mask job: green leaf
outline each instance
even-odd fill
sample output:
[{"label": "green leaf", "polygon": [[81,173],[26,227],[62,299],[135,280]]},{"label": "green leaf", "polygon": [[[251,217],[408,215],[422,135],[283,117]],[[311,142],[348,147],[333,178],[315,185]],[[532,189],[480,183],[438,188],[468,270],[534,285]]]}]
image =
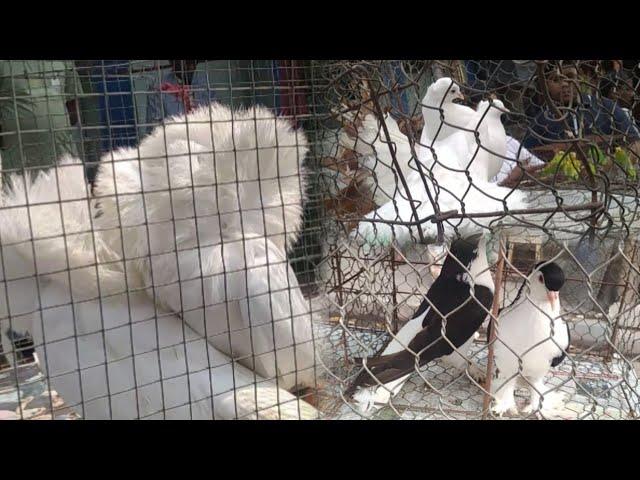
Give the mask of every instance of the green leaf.
[{"label": "green leaf", "polygon": [[615,151],[614,158],[615,163],[620,166],[627,175],[632,179],[636,179],[637,175],[636,169],[633,165],[629,156],[621,147],[617,147]]},{"label": "green leaf", "polygon": [[548,164],[541,172],[546,175],[551,175],[559,172],[571,179],[576,180],[579,178],[579,174],[582,168],[582,164],[578,159],[575,152],[567,153],[563,151],[558,151],[556,154]]},{"label": "green leaf", "polygon": [[615,151],[614,158],[617,164],[624,167],[630,165],[629,159],[628,156],[624,150],[619,147],[617,147]]},{"label": "green leaf", "polygon": [[565,151],[558,151],[554,156],[548,163],[547,166],[541,171],[545,175],[554,175],[558,171],[562,171],[562,169],[559,170],[559,166],[561,161],[565,154]]},{"label": "green leaf", "polygon": [[561,169],[564,175],[576,181],[579,177],[580,167],[580,163],[576,161],[578,160],[573,152],[568,155],[566,155],[562,161]]},{"label": "green leaf", "polygon": [[591,158],[593,159],[594,163],[601,165],[606,165],[608,162],[607,157],[601,149],[597,146],[592,145],[590,148]]}]

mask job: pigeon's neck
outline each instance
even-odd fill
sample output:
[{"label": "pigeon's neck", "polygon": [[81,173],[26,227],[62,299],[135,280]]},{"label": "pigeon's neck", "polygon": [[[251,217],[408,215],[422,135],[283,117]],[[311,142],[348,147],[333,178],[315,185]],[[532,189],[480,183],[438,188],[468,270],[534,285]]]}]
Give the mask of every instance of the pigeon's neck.
[{"label": "pigeon's neck", "polygon": [[476,284],[489,288],[491,292],[494,292],[494,282],[489,267],[487,259],[486,240],[481,240],[479,244],[477,256],[471,264],[470,269],[470,273]]},{"label": "pigeon's neck", "polygon": [[455,275],[455,279],[458,281],[474,287],[480,286],[488,288],[492,292],[494,292],[494,283],[486,259],[486,255],[482,252],[485,258],[480,258],[480,252],[477,258],[473,261],[466,271],[460,272]]},{"label": "pigeon's neck", "polygon": [[488,288],[492,292],[494,292],[494,283],[492,277],[488,268],[483,269],[474,267],[474,263],[469,270],[469,272],[464,272],[457,275],[456,277],[458,281],[462,281],[470,286],[480,286]]},{"label": "pigeon's neck", "polygon": [[540,315],[546,318],[548,316],[554,319],[560,316],[560,300],[557,301],[555,308],[547,298],[538,298],[534,296],[529,286],[525,286],[524,291],[520,300],[519,305],[522,307],[533,309]]},{"label": "pigeon's neck", "polygon": [[439,108],[444,104],[442,95],[440,95],[436,96],[427,94],[424,98],[422,104],[423,102],[423,111],[428,110],[426,107],[435,107]]}]

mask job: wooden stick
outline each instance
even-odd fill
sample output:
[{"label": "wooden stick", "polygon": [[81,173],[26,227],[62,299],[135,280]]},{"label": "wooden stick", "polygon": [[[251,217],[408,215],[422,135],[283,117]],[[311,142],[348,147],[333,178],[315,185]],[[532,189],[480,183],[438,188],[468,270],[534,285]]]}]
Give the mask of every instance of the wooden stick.
[{"label": "wooden stick", "polygon": [[491,328],[491,332],[489,340],[489,344],[485,382],[485,391],[483,403],[483,419],[487,418],[489,411],[491,400],[492,373],[494,368],[494,342],[496,337],[497,323],[497,319],[500,302],[500,294],[502,283],[504,267],[505,255],[504,247],[502,237],[500,237],[499,244],[499,256],[496,271],[496,275],[494,285],[494,295],[490,320]]}]

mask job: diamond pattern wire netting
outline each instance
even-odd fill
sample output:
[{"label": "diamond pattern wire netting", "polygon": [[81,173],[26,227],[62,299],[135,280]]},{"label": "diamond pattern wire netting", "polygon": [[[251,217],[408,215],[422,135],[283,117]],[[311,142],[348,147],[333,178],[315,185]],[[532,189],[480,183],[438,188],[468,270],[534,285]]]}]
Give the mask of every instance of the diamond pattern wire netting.
[{"label": "diamond pattern wire netting", "polygon": [[[209,130],[233,128],[243,110],[257,123],[256,105],[282,117],[308,139],[309,151],[305,160],[308,182],[297,241],[267,256],[263,279],[273,302],[294,310],[292,298],[302,299],[299,315],[284,313],[293,326],[308,314],[313,326],[315,361],[313,380],[302,389],[281,385],[285,374],[255,376],[257,352],[221,358],[189,352],[208,333],[188,335],[190,309],[181,302],[165,312],[167,301],[160,297],[163,285],[153,284],[154,294],[127,286],[129,294],[153,298],[149,321],[159,325],[166,316],[185,322],[170,347],[171,355],[186,357],[175,374],[165,369],[160,327],[139,355],[134,333],[127,335],[127,353],[119,357],[109,352],[109,330],[104,319],[95,338],[82,332],[81,302],[70,294],[58,307],[71,307],[69,340],[70,376],[90,391],[92,382],[99,383],[100,418],[118,418],[113,382],[104,372],[127,361],[125,393],[134,397],[130,418],[194,418],[457,419],[499,418],[489,409],[493,359],[487,319],[476,334],[461,369],[439,359],[416,369],[392,398],[365,413],[346,391],[361,370],[356,359],[380,354],[414,315],[438,275],[452,238],[482,232],[487,241],[487,257],[499,302],[494,306],[503,307],[514,301],[524,278],[540,260],[553,259],[565,271],[566,281],[561,291],[562,317],[572,334],[567,358],[544,377],[549,399],[546,409],[527,412],[531,396],[526,379],[520,378],[515,393],[516,408],[503,418],[615,419],[634,418],[640,414],[640,290],[637,158],[640,151],[638,84],[640,72],[637,61],[425,60],[325,60],[321,61],[221,60],[191,61],[157,60],[77,61],[0,61],[0,131],[4,193],[12,186],[8,176],[48,170],[66,154],[83,162],[90,202],[100,165],[110,165],[120,148],[143,166],[144,141],[155,132],[166,132],[173,118],[185,124],[185,114],[216,101],[233,112],[226,126],[210,121]],[[7,309],[10,287],[3,276],[4,309],[0,311],[0,413],[3,418],[92,418],[86,396],[60,395],[65,386],[42,367],[39,351],[48,346]],[[444,116],[441,104],[426,111],[435,114],[425,123],[425,93],[434,82],[447,76],[464,96],[459,105],[505,108],[500,120],[507,138],[504,152],[493,152],[477,127],[462,127]],[[468,130],[475,146],[474,162],[485,151],[503,158],[498,176],[478,184],[473,162],[452,169],[437,153],[436,143],[424,144],[422,134],[436,122],[439,129]],[[266,215],[261,193],[238,174],[230,183],[240,201],[226,212],[243,217],[240,238],[252,238],[243,216],[252,214],[241,198],[262,200],[253,211]],[[241,145],[222,152],[215,139],[203,152],[235,161],[244,154]],[[498,193],[497,184],[513,192],[509,209],[497,200],[485,208],[478,199]],[[273,268],[291,268],[284,294],[275,292]],[[97,364],[87,367],[77,346],[91,337]],[[248,308],[246,331],[255,336],[264,315]],[[3,271],[7,271],[16,247],[0,237]],[[264,149],[256,142],[247,144],[259,156],[287,146],[276,144]],[[262,266],[245,262],[238,269],[247,279]],[[183,137],[189,158],[195,156],[189,133]],[[260,296],[246,289],[239,300],[250,302]],[[130,306],[124,325],[133,332],[135,326]],[[40,319],[48,309],[38,304],[30,314]],[[153,375],[141,372],[149,358],[154,358]],[[209,377],[204,393],[197,390],[200,375]],[[229,280],[230,259],[222,258],[222,269]],[[287,355],[276,341],[268,353]],[[167,139],[160,159],[171,161]],[[38,292],[51,285],[40,274]],[[276,241],[263,227],[257,237]],[[237,370],[246,368],[248,376],[238,383]],[[143,225],[152,227],[145,202]],[[281,195],[278,205],[298,208]],[[302,149],[304,141],[295,136],[293,148]],[[75,269],[67,265],[60,272],[70,277]],[[569,102],[562,96],[569,88],[575,95]],[[226,291],[219,305],[232,305]],[[447,175],[457,175],[458,184],[447,183]],[[205,246],[187,247],[202,256]],[[168,223],[175,229],[179,222],[170,214]],[[21,114],[33,110],[33,124]],[[109,297],[101,293],[97,301],[109,303]],[[178,246],[168,253],[180,257]]]}]

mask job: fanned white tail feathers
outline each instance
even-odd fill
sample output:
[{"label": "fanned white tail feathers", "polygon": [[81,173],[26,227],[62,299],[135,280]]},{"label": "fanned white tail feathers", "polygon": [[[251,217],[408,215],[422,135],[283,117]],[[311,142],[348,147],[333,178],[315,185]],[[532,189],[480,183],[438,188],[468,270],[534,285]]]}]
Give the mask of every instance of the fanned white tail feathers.
[{"label": "fanned white tail feathers", "polygon": [[125,291],[123,273],[111,251],[92,229],[87,185],[85,181],[83,164],[70,157],[63,157],[57,166],[45,172],[41,172],[34,178],[27,172],[24,176],[13,174],[9,176],[10,186],[3,198],[0,213],[0,239],[2,244],[5,264],[4,278],[35,275],[45,275],[69,270],[75,300],[98,297],[99,290],[102,295]]},{"label": "fanned white tail feathers", "polygon": [[[196,208],[215,209],[221,215],[228,215],[239,228],[239,209],[247,220],[243,232],[274,236],[278,243],[285,242],[284,250],[290,248],[296,240],[302,225],[302,205],[305,198],[306,178],[303,162],[309,149],[307,139],[303,132],[293,130],[289,122],[276,116],[264,107],[233,111],[216,103],[197,109],[188,115],[168,119],[164,127],[160,127],[142,141],[139,147],[140,158],[146,159],[138,163],[138,149],[122,150],[118,153],[118,160],[129,158],[136,161],[135,172],[126,174],[126,165],[116,171],[117,187],[139,192],[140,176],[137,166],[143,167],[143,183],[147,191],[149,182],[161,190],[166,190],[168,181],[166,172],[169,165],[171,188],[187,187],[183,196],[188,198],[186,209],[192,208],[191,185],[196,195]],[[109,196],[114,193],[113,169],[104,158],[96,184],[96,194]],[[188,214],[180,205],[173,205],[177,215]],[[173,171],[179,164],[182,172]],[[149,162],[153,157],[159,160]]]},{"label": "fanned white tail feathers", "polygon": [[[268,378],[279,377],[281,388],[313,385],[315,357],[310,315],[286,255],[300,232],[306,183],[303,162],[309,147],[305,136],[264,108],[233,112],[224,106],[213,104],[182,117],[173,117],[142,141],[139,148],[120,149],[102,157],[92,199],[88,192],[81,162],[65,157],[58,166],[32,180],[15,176],[0,217],[3,252],[13,249],[28,263],[35,253],[38,274],[70,271],[74,301],[125,292],[128,288],[153,287],[154,302],[181,314],[184,321],[201,334],[222,330],[219,341],[209,340],[219,349]],[[36,274],[21,267],[23,276]]]},{"label": "fanned white tail feathers", "polygon": [[140,273],[146,286],[156,286],[156,301],[173,311],[184,311],[183,320],[200,334],[206,333],[216,347],[268,378],[279,377],[284,388],[314,384],[312,329],[307,307],[285,253],[295,241],[301,226],[305,181],[302,163],[308,150],[306,137],[264,108],[234,112],[217,104],[192,112],[187,118],[171,119],[164,129],[158,129],[140,144],[139,150],[125,149],[114,152],[112,161],[103,160],[96,182],[95,191],[102,213],[95,222],[119,249],[118,235],[125,237],[120,254],[132,259],[131,269]]}]

